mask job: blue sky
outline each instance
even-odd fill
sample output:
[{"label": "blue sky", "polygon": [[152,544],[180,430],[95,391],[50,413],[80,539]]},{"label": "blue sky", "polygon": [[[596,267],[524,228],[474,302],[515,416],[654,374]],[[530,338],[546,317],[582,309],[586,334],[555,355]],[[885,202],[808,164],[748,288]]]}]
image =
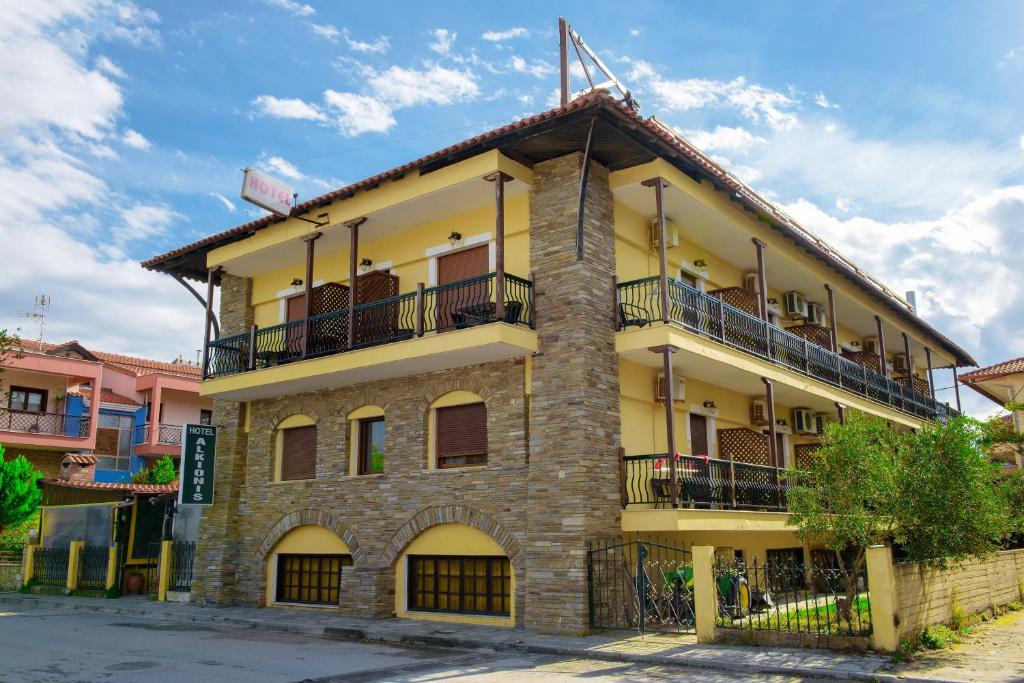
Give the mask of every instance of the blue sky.
[{"label": "blue sky", "polygon": [[264,0],[132,4],[115,0],[41,0],[8,4],[0,35],[0,166],[0,233],[11,257],[4,281],[0,323],[33,334],[33,324],[21,315],[40,291],[54,298],[47,319],[47,339],[77,338],[100,349],[161,357],[194,356],[201,335],[199,306],[171,279],[140,270],[136,261],[251,219],[256,210],[237,199],[241,166],[257,165],[290,179],[307,199],[551,105],[557,83],[557,16],[563,13],[635,94],[645,115],[656,115],[899,292],[915,289],[923,315],[988,363],[1024,354],[1024,304],[1019,269],[1024,223],[1024,6],[1021,2],[774,3],[341,3]]}]

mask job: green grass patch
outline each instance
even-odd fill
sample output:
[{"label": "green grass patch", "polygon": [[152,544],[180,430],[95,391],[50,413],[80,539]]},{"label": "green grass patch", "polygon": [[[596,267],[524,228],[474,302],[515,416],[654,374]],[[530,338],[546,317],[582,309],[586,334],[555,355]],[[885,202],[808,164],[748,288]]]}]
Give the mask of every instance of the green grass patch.
[{"label": "green grass patch", "polygon": [[828,605],[824,604],[799,609],[794,605],[780,605],[768,612],[754,613],[737,620],[732,620],[727,617],[720,617],[720,625],[728,627],[747,627],[759,630],[772,630],[849,635],[868,635],[871,631],[869,600],[865,594],[856,598],[852,607],[849,621],[840,618],[836,604],[830,600]]},{"label": "green grass patch", "polygon": [[925,649],[934,650],[944,649],[962,642],[967,630],[965,627],[962,632],[955,630],[943,625],[927,626],[922,633],[920,639],[921,644]]}]

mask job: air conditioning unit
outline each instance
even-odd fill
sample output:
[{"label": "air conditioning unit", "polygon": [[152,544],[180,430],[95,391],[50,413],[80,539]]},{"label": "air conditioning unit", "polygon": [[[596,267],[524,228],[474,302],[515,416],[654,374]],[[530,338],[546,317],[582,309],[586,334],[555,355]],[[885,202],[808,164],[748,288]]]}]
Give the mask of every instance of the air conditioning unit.
[{"label": "air conditioning unit", "polygon": [[806,318],[808,314],[807,309],[807,301],[804,295],[797,291],[789,291],[784,294],[784,298],[785,312],[787,316]]},{"label": "air conditioning unit", "polygon": [[817,413],[813,410],[797,408],[793,410],[793,419],[794,431],[799,434],[816,434],[818,429],[817,420]]},{"label": "air conditioning unit", "polygon": [[759,290],[759,274],[756,272],[749,272],[744,274],[743,281],[743,288],[748,291],[757,293]]},{"label": "air conditioning unit", "polygon": [[[675,383],[673,387],[673,401],[677,404],[685,401],[685,378],[681,377],[672,377]],[[659,374],[656,381],[655,394],[655,400],[661,402],[665,402],[665,378],[664,374]]]},{"label": "air conditioning unit", "polygon": [[879,355],[879,345],[877,336],[864,337],[862,346],[863,352],[875,355]]},{"label": "air conditioning unit", "polygon": [[807,323],[820,326],[827,326],[827,313],[825,308],[820,304],[813,302],[808,302],[807,307]]},{"label": "air conditioning unit", "polygon": [[894,371],[903,374],[907,374],[911,371],[910,364],[908,362],[906,354],[895,354],[893,360]]},{"label": "air conditioning unit", "polygon": [[[670,248],[678,247],[679,243],[679,235],[678,228],[674,222],[667,220],[665,227],[667,239],[667,247]],[[650,223],[650,242],[651,250],[656,250],[660,249],[660,234],[658,220],[653,218]]]},{"label": "air conditioning unit", "polygon": [[750,411],[750,424],[754,426],[769,426],[767,401],[764,399],[754,399],[751,404]]}]

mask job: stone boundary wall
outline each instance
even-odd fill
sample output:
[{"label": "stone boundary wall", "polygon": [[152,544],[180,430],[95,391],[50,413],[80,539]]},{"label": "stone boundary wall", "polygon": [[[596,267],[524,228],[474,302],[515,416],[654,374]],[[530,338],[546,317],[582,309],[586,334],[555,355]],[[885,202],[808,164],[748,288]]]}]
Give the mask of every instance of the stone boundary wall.
[{"label": "stone boundary wall", "polygon": [[954,594],[956,600],[967,613],[980,613],[1022,598],[1024,590],[1024,549],[1000,552],[985,560],[971,560],[942,569],[933,568],[913,563],[896,564],[894,568],[897,598],[897,612],[900,632],[911,633],[933,624],[948,623],[951,618]]}]

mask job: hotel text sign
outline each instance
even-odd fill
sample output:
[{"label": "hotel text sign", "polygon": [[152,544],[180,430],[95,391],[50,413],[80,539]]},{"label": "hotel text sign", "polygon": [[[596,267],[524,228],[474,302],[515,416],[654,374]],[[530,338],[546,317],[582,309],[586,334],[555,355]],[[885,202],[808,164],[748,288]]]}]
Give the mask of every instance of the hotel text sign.
[{"label": "hotel text sign", "polygon": [[267,174],[255,169],[247,168],[244,172],[241,198],[280,216],[286,216],[290,214],[293,198],[293,187],[274,178]]},{"label": "hotel text sign", "polygon": [[181,469],[179,477],[179,504],[208,506],[213,504],[216,443],[216,427],[210,425],[186,424],[183,428],[183,443],[181,457]]}]

